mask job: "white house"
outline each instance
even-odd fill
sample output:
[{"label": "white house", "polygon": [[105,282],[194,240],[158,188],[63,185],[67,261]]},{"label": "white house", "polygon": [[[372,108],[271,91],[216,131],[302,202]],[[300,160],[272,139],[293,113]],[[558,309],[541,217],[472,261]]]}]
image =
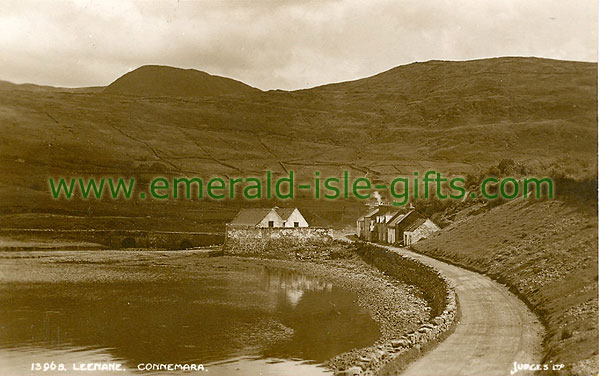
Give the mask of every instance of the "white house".
[{"label": "white house", "polygon": [[309,224],[297,208],[275,208],[276,212],[278,213],[281,218],[283,222],[283,227],[309,227]]},{"label": "white house", "polygon": [[241,228],[272,228],[295,227],[309,227],[308,223],[297,208],[281,208],[276,207],[272,208],[251,208],[241,209],[233,219],[232,221],[227,224],[228,227]]}]

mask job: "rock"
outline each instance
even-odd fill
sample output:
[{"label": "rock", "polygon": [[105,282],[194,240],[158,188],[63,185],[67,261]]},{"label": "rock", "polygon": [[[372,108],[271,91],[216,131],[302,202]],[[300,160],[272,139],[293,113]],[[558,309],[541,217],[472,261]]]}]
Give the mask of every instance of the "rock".
[{"label": "rock", "polygon": [[363,371],[362,370],[360,367],[356,366],[352,367],[351,367],[340,373],[335,374],[337,375],[344,376],[357,376],[361,375]]},{"label": "rock", "polygon": [[403,339],[399,340],[392,340],[391,343],[394,348],[401,347],[405,347],[409,345],[409,342]]}]

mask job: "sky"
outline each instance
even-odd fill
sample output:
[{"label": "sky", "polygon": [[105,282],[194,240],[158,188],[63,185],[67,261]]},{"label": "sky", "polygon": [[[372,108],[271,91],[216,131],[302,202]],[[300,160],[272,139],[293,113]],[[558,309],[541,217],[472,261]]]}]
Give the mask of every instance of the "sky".
[{"label": "sky", "polygon": [[68,87],[104,86],[131,70],[146,64],[157,64],[196,69],[236,79],[261,89],[297,89],[366,77],[409,62],[433,60],[464,60],[501,56],[532,56],[581,61],[598,61],[598,10],[596,0],[368,0],[347,1],[343,0],[235,0],[165,1],[100,0],[59,1],[0,0],[0,80]]}]

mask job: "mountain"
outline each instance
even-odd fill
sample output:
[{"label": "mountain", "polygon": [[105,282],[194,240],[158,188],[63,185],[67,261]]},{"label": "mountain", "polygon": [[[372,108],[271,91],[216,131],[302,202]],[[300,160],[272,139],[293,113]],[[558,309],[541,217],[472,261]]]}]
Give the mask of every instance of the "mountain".
[{"label": "mountain", "polygon": [[[366,176],[378,183],[432,169],[444,174],[473,174],[509,158],[541,174],[556,172],[577,178],[597,178],[597,64],[532,58],[499,58],[459,62],[434,61],[400,66],[372,77],[303,90],[262,92],[235,81],[194,71],[162,67],[143,67],[117,80],[101,93],[85,92],[0,90],[0,212],[0,227],[54,227],[65,222],[57,221],[55,216],[70,215],[69,227],[129,227],[197,230],[208,227],[222,229],[223,222],[231,218],[240,206],[276,205],[280,203],[255,201],[124,200],[54,200],[49,196],[48,177],[133,176],[143,185],[156,176],[240,177],[263,176],[267,169],[278,175],[294,171],[298,180],[312,181],[316,171],[323,176],[340,176],[346,169],[352,177]],[[341,225],[352,223],[364,207],[365,201],[315,199],[305,197],[288,204],[314,211],[316,217]],[[134,90],[137,95],[113,95],[120,90]]]},{"label": "mountain", "polygon": [[89,87],[73,88],[57,87],[44,85],[40,85],[28,83],[22,84],[16,84],[8,81],[4,81],[0,80],[0,90],[13,90],[34,91],[57,92],[57,91],[64,92],[80,93],[87,92],[89,93],[94,92],[101,92],[105,87]]},{"label": "mountain", "polygon": [[150,65],[145,65],[120,77],[104,89],[105,93],[144,96],[200,97],[205,96],[229,94],[248,94],[261,91],[260,90],[235,80],[192,69],[183,69],[166,66]]}]

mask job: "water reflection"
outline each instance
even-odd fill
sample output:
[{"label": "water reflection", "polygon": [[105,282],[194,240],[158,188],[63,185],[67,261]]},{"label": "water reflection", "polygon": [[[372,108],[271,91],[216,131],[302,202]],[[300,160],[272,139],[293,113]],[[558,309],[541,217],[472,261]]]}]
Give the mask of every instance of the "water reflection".
[{"label": "water reflection", "polygon": [[[251,267],[246,269],[192,276],[188,279],[93,283],[74,283],[70,282],[9,284],[0,287],[0,370],[10,370],[9,375],[28,374],[32,362],[56,361],[65,363],[118,361],[124,363],[130,373],[138,373],[137,365],[143,363],[204,363],[213,375],[238,373],[245,374],[316,374],[325,371],[317,365],[339,353],[370,344],[379,337],[378,326],[355,302],[358,296],[321,280],[283,269]],[[91,375],[102,374],[98,372],[85,372]]]},{"label": "water reflection", "polygon": [[263,280],[264,286],[268,291],[277,293],[283,291],[286,295],[290,304],[296,306],[300,301],[305,291],[324,291],[331,293],[334,286],[330,283],[289,270],[277,268],[264,268],[263,273],[264,278]]}]

